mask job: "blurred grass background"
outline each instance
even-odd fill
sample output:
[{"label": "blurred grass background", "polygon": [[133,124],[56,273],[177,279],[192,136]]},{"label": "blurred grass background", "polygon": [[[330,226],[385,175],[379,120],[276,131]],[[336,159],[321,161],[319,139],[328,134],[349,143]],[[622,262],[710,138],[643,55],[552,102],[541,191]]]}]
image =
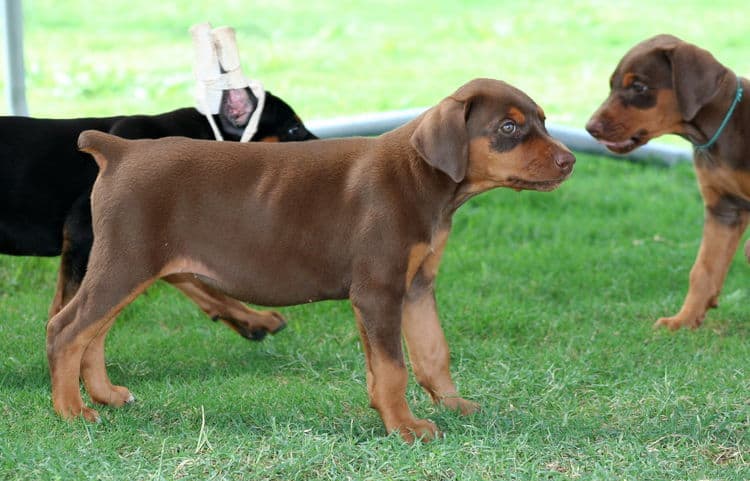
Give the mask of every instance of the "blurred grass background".
[{"label": "blurred grass background", "polygon": [[[397,437],[385,437],[378,414],[367,405],[363,358],[350,308],[344,303],[321,303],[282,309],[291,322],[285,331],[260,343],[250,343],[208,320],[189,302],[166,285],[156,285],[125,311],[108,337],[107,354],[110,377],[134,390],[139,402],[122,410],[102,408],[102,425],[60,422],[52,413],[44,345],[44,322],[54,288],[57,259],[0,257],[0,473],[0,479],[486,480],[750,480],[750,315],[750,270],[740,252],[735,256],[720,303],[700,330],[671,333],[650,328],[656,318],[679,310],[701,235],[702,205],[690,164],[668,169],[579,154],[573,177],[554,193],[498,191],[479,196],[458,211],[439,277],[437,295],[443,325],[453,353],[453,372],[462,394],[482,404],[483,412],[466,419],[433,406],[412,380],[407,396],[414,413],[435,420],[448,437],[430,445],[404,446]],[[750,74],[750,41],[747,36],[746,1],[528,1],[238,2],[54,1],[26,0],[25,4],[27,85],[31,114],[50,117],[160,112],[192,104],[192,55],[188,26],[204,21],[236,27],[245,70],[290,103],[304,120],[431,105],[473,76],[499,77],[525,90],[544,108],[550,121],[580,127],[607,94],[609,76],[624,51],[647,36],[668,31],[705,47],[740,74]]]},{"label": "blurred grass background", "polygon": [[36,116],[65,117],[130,113],[156,113],[192,104],[192,52],[188,28],[195,23],[209,20],[214,26],[229,25],[236,28],[244,70],[293,105],[304,120],[431,105],[469,79],[482,76],[500,78],[523,89],[544,108],[550,121],[580,127],[608,91],[608,79],[619,57],[636,42],[658,33],[669,32],[705,47],[740,74],[750,74],[746,23],[736,21],[745,8],[745,2],[735,0],[699,1],[658,1],[636,5],[628,1],[562,0],[517,2],[472,0],[464,2],[445,1],[389,0],[374,2],[297,1],[151,2],[143,1],[25,0],[27,86],[31,113]]}]

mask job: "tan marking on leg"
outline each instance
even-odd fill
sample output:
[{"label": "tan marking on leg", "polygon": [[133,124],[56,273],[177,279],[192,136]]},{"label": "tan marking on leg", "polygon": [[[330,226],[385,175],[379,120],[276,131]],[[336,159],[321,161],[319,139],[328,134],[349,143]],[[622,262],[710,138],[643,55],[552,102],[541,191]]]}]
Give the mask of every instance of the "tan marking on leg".
[{"label": "tan marking on leg", "polygon": [[741,237],[747,225],[748,219],[746,215],[740,226],[729,226],[723,225],[710,218],[706,219],[703,237],[696,260],[691,270],[688,292],[682,307],[678,313],[673,316],[661,318],[656,322],[656,326],[665,326],[673,330],[683,327],[696,328],[700,326],[708,309],[718,305],[718,298],[732,259],[736,251]]},{"label": "tan marking on leg", "polygon": [[[738,225],[726,225],[719,222],[710,215],[706,214],[700,248],[690,274],[688,293],[679,312],[671,317],[664,317],[657,320],[655,326],[665,326],[673,330],[683,327],[696,328],[701,325],[709,308],[716,307],[732,259],[750,219],[747,212],[741,212]],[[696,168],[700,191],[706,207],[717,205],[726,193],[746,198],[750,195],[750,174],[729,169],[717,168],[712,169]]]},{"label": "tan marking on leg", "polygon": [[79,384],[81,359],[84,348],[79,342],[57,350],[49,356],[52,391],[53,407],[60,416],[66,419],[70,419],[80,416],[91,422],[97,422],[101,419],[96,411],[85,406],[81,397]]},{"label": "tan marking on leg", "polygon": [[[85,406],[81,398],[80,384],[84,353],[89,345],[100,335],[104,336],[118,313],[149,285],[155,280],[151,279],[140,284],[116,304],[105,310],[103,315],[94,315],[94,319],[87,317],[91,315],[88,311],[97,312],[101,306],[96,305],[97,299],[90,299],[91,292],[81,289],[71,302],[62,309],[60,313],[50,320],[47,326],[47,352],[51,376],[53,405],[57,413],[65,418],[72,418],[81,415],[86,419],[93,422],[99,421],[99,417],[96,411]],[[106,369],[103,365],[103,350],[100,358],[95,348],[87,362],[87,374],[92,377],[89,381],[98,389],[104,382],[100,374]]]},{"label": "tan marking on leg", "polygon": [[431,292],[404,303],[403,329],[410,361],[418,382],[431,397],[435,404],[441,404],[451,409],[460,411],[464,415],[472,413],[479,409],[479,404],[463,399],[458,393],[450,373],[450,352],[442,329],[439,322],[434,297]]},{"label": "tan marking on leg", "polygon": [[411,247],[408,259],[408,263],[406,275],[406,282],[405,286],[407,290],[412,282],[416,273],[421,266],[425,258],[430,253],[430,247],[425,243],[418,243]]},{"label": "tan marking on leg", "polygon": [[411,443],[417,439],[428,441],[435,438],[438,434],[436,426],[431,421],[415,418],[406,401],[405,396],[408,379],[408,373],[404,365],[396,362],[387,355],[372,346],[364,324],[361,311],[355,306],[354,310],[363,344],[363,350],[365,354],[367,383],[371,406],[379,412],[388,433],[398,430],[400,435],[407,443]]},{"label": "tan marking on leg", "polygon": [[434,293],[434,282],[450,231],[446,229],[437,233],[433,242],[434,248],[420,267],[420,274],[426,284],[412,286],[406,296],[403,308],[402,326],[411,364],[418,382],[432,398],[433,402],[459,411],[463,414],[469,414],[479,409],[479,405],[461,398],[458,394],[450,374],[450,352],[438,316]]},{"label": "tan marking on leg", "polygon": [[434,236],[432,241],[431,254],[425,258],[422,268],[426,277],[432,281],[436,278],[444,250],[451,230],[447,228],[438,231]]},{"label": "tan marking on leg", "polygon": [[119,407],[134,401],[134,397],[126,387],[113,385],[108,377],[105,360],[105,341],[107,333],[115,321],[114,316],[88,346],[84,351],[81,363],[81,374],[85,388],[94,403],[115,407]]}]

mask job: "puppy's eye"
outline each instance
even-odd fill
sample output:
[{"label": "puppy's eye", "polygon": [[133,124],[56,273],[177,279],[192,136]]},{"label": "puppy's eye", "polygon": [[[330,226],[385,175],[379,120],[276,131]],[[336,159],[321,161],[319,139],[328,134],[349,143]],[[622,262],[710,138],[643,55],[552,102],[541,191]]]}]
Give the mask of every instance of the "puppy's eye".
[{"label": "puppy's eye", "polygon": [[630,87],[635,93],[640,94],[645,92],[648,90],[648,86],[640,81],[636,81],[632,83]]},{"label": "puppy's eye", "polygon": [[514,133],[516,131],[517,127],[516,123],[514,121],[506,119],[501,124],[499,129],[502,133],[506,135],[510,135]]},{"label": "puppy's eye", "polygon": [[300,127],[299,125],[295,125],[291,127],[290,127],[287,132],[288,135],[293,136],[297,135],[299,133]]}]

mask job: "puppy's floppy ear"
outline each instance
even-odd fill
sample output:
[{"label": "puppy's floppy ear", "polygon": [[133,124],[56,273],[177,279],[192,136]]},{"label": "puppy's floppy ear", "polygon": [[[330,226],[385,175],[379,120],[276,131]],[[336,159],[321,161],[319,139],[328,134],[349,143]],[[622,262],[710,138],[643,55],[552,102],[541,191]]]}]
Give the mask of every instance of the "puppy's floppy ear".
[{"label": "puppy's floppy ear", "polygon": [[665,52],[670,61],[672,68],[672,80],[679,106],[684,120],[688,121],[692,120],[701,108],[712,100],[718,91],[720,83],[727,71],[708,51],[687,43],[680,43],[670,51]]},{"label": "puppy's floppy ear", "polygon": [[466,122],[470,106],[468,101],[459,101],[452,97],[448,97],[427,112],[412,135],[410,140],[411,144],[419,154],[428,164],[450,176],[453,181],[457,183],[462,181],[465,177],[468,163],[468,134]]}]

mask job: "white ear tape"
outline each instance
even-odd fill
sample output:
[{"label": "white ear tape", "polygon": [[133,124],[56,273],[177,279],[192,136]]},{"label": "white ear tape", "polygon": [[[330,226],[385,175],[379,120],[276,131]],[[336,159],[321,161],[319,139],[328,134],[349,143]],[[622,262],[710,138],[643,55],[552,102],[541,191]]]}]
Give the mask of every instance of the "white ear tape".
[{"label": "white ear tape", "polygon": [[221,97],[221,90],[216,91],[210,87],[217,84],[221,78],[221,72],[209,23],[200,23],[192,26],[189,30],[193,40],[194,62],[194,75],[196,82],[194,93],[196,102],[196,107],[202,114],[206,116],[216,139],[223,140],[221,133],[212,116],[219,112]]},{"label": "white ear tape", "polygon": [[266,96],[264,88],[260,82],[250,80],[248,83],[251,90],[257,99],[257,104],[255,109],[249,120],[247,125],[239,142],[248,142],[257,131],[259,121],[263,111],[265,103],[265,98]]},{"label": "white ear tape", "polygon": [[235,30],[228,26],[212,29],[210,23],[202,23],[191,26],[190,32],[193,39],[194,59],[194,74],[196,81],[195,96],[197,109],[206,116],[217,140],[224,139],[214,120],[213,115],[220,113],[223,90],[250,88],[257,99],[257,104],[239,141],[248,142],[256,132],[265,103],[265,90],[260,82],[249,80],[243,75],[237,44]]},{"label": "white ear tape", "polygon": [[235,29],[225,26],[216,28],[212,32],[215,43],[219,64],[224,73],[223,78],[224,89],[231,89],[244,88],[248,86],[247,81],[242,72],[236,39]]}]

